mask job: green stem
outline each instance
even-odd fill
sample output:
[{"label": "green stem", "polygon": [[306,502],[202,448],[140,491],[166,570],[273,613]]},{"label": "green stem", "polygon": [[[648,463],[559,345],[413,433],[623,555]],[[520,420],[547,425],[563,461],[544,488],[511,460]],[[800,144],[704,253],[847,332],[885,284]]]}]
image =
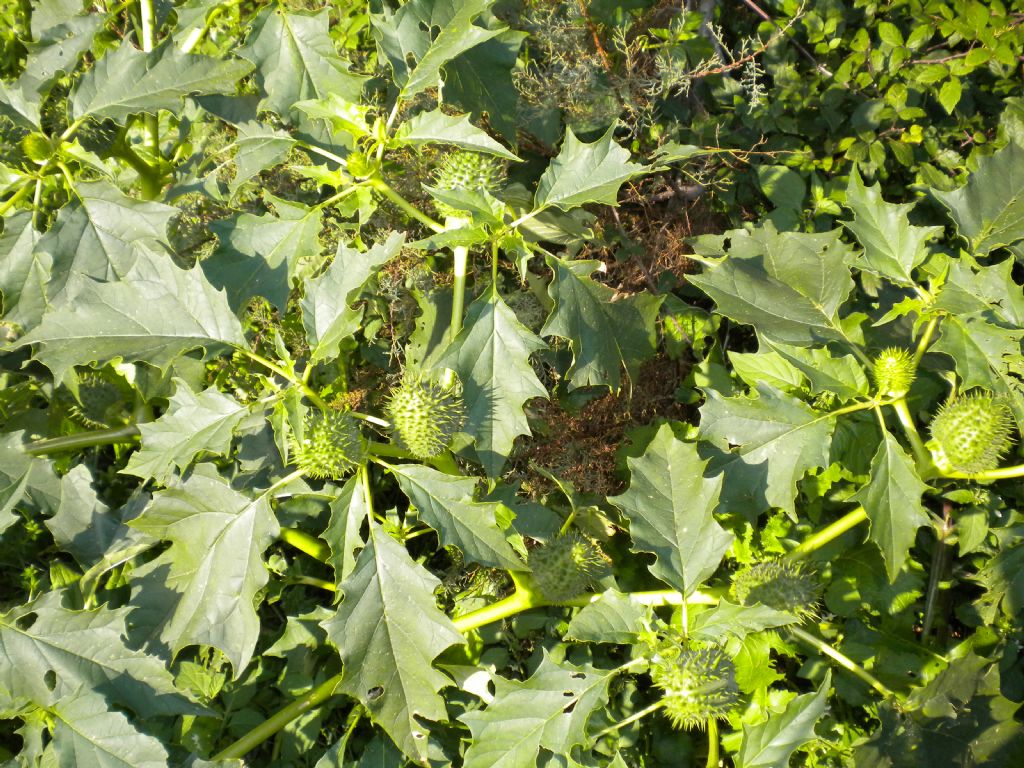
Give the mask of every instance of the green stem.
[{"label": "green stem", "polygon": [[367,441],[367,449],[368,453],[375,457],[386,457],[406,459],[411,459],[415,458],[411,453],[397,445],[375,441]]},{"label": "green stem", "polygon": [[959,479],[966,479],[983,482],[1024,477],[1024,464],[996,469],[974,474],[968,474],[957,472],[943,472],[943,477]]},{"label": "green stem", "polygon": [[238,351],[253,361],[281,376],[296,386],[300,388],[309,400],[322,410],[330,410],[330,406],[311,388],[297,376],[270,360],[244,347],[235,347]]},{"label": "green stem", "polygon": [[600,731],[591,738],[595,742],[599,739],[609,734],[616,732],[658,710],[665,706],[666,699],[662,698],[652,704],[628,717]]},{"label": "green stem", "polygon": [[426,226],[436,233],[441,233],[445,231],[444,226],[428,216],[412,205],[389,185],[381,179],[374,178],[367,181],[370,186],[389,200],[408,215]]},{"label": "green stem", "polygon": [[308,693],[300,697],[258,725],[212,758],[213,762],[241,759],[250,751],[285,727],[296,718],[318,707],[333,696],[337,687],[342,683],[343,675],[339,673],[325,681]]},{"label": "green stem", "polygon": [[910,445],[919,471],[925,474],[932,464],[931,455],[924,445],[908,407],[905,398],[901,397],[891,402]]},{"label": "green stem", "polygon": [[915,349],[912,359],[915,369],[926,351],[930,343],[940,318],[937,316],[931,319],[926,326],[924,332]]},{"label": "green stem", "polygon": [[16,205],[28,195],[32,189],[32,179],[27,179],[20,182],[21,186],[9,199],[0,204],[0,216],[4,215],[9,209]]},{"label": "green stem", "polygon": [[[453,250],[453,289],[452,310],[449,337],[452,341],[457,337],[462,328],[464,309],[466,284],[468,269],[468,260],[469,250],[467,246],[455,246]],[[468,223],[466,219],[455,216],[448,216],[445,221],[445,230],[456,230]]]},{"label": "green stem", "polygon": [[706,722],[709,744],[706,765],[707,768],[717,768],[720,762],[719,747],[719,737],[717,720],[711,716]]},{"label": "green stem", "polygon": [[798,560],[806,557],[861,523],[867,520],[867,513],[863,506],[859,506],[823,529],[809,536],[799,545],[785,555],[785,560]]},{"label": "green stem", "polygon": [[98,446],[121,443],[132,442],[140,437],[141,433],[135,424],[122,427],[109,429],[97,430],[71,435],[37,441],[24,447],[25,453],[35,456],[40,456]]},{"label": "green stem", "polygon": [[799,628],[791,625],[787,629],[793,636],[827,656],[848,671],[870,686],[884,697],[892,699],[896,698],[896,694],[861,666],[826,642]]},{"label": "green stem", "polygon": [[[155,46],[156,31],[155,27],[156,23],[154,11],[153,0],[139,0],[139,9],[141,25],[140,41],[142,50],[146,53],[152,52]],[[146,114],[144,120],[147,147],[154,159],[160,159],[159,130],[159,118],[157,114]],[[142,184],[152,195],[154,185],[145,175]]]},{"label": "green stem", "polygon": [[181,45],[181,51],[185,53],[191,53],[208,32],[216,18],[226,10],[238,4],[242,0],[227,0],[227,2],[221,3],[208,13],[201,27],[192,31]]},{"label": "green stem", "polygon": [[465,633],[494,622],[505,619],[532,608],[544,605],[543,599],[535,592],[529,589],[521,589],[517,588],[512,594],[505,598],[489,605],[454,619],[453,623],[460,632]]},{"label": "green stem", "polygon": [[307,576],[294,576],[289,579],[288,583],[299,585],[304,585],[319,588],[333,593],[337,591],[337,586],[332,582],[323,579]]},{"label": "green stem", "polygon": [[295,528],[282,528],[278,538],[283,542],[323,563],[327,563],[331,553],[329,545],[320,539]]}]

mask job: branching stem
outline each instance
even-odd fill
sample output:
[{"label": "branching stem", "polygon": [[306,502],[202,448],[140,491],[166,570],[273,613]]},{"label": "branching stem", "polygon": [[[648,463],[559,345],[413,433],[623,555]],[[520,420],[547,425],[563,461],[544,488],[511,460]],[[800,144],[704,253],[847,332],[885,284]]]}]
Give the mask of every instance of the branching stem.
[{"label": "branching stem", "polygon": [[374,178],[365,182],[370,186],[389,200],[409,216],[423,224],[436,233],[440,234],[446,230],[444,226],[428,216],[411,204],[382,179]]},{"label": "branching stem", "polygon": [[827,656],[855,676],[870,686],[885,698],[896,699],[896,694],[861,666],[829,644],[798,627],[790,625],[787,630],[796,638]]},{"label": "branching stem", "polygon": [[863,506],[859,506],[831,524],[813,534],[809,535],[802,543],[785,555],[784,560],[799,560],[806,557],[861,523],[867,520],[867,513]]},{"label": "branching stem", "polygon": [[37,441],[29,444],[24,449],[25,453],[35,456],[41,456],[105,445],[133,442],[142,435],[137,425],[128,425],[123,427],[97,430]]},{"label": "branching stem", "polygon": [[250,359],[284,378],[301,389],[309,400],[322,410],[330,410],[330,406],[311,388],[299,377],[276,363],[244,347],[235,347],[238,351]]}]

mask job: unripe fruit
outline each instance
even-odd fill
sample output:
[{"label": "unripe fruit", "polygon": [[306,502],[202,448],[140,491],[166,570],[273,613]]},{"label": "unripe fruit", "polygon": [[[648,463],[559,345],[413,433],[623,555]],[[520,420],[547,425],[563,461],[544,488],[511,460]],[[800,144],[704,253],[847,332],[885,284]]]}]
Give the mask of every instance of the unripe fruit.
[{"label": "unripe fruit", "polygon": [[406,374],[400,385],[392,390],[385,406],[385,411],[392,424],[399,444],[420,459],[427,459],[437,456],[447,448],[453,437],[462,427],[465,421],[465,409],[461,395],[460,387],[456,384],[445,386],[426,380],[411,374]]},{"label": "unripe fruit", "polygon": [[70,417],[87,428],[96,429],[111,426],[116,423],[123,422],[127,414],[125,390],[102,375],[94,373],[88,373],[81,376],[78,385],[78,399],[69,409]]},{"label": "unripe fruit", "polygon": [[293,433],[289,438],[294,464],[308,477],[318,479],[336,479],[356,469],[365,460],[365,452],[357,423],[352,416],[342,411],[317,411],[308,412],[304,420],[301,439]]},{"label": "unripe fruit", "polygon": [[556,603],[570,600],[586,592],[594,581],[608,568],[609,559],[593,542],[575,533],[558,536],[546,544],[529,551],[528,561],[535,583],[548,601]]},{"label": "unripe fruit", "polygon": [[[447,157],[435,174],[435,186],[444,190],[455,190],[486,191],[493,194],[505,183],[505,164],[495,156],[465,151],[455,151]],[[438,202],[436,206],[440,214],[446,216],[458,215],[458,211],[445,204]]]},{"label": "unripe fruit", "polygon": [[44,164],[54,153],[54,146],[51,141],[46,135],[37,132],[25,135],[21,143],[22,149],[26,157],[31,161],[37,164]]},{"label": "unripe fruit", "polygon": [[877,395],[888,398],[899,398],[906,394],[915,378],[916,367],[912,356],[907,350],[896,347],[891,347],[880,352],[873,362],[872,377],[875,383]]},{"label": "unripe fruit", "polygon": [[733,578],[732,591],[736,599],[743,605],[761,604],[776,610],[787,612],[801,619],[815,616],[821,592],[821,586],[815,573],[801,563],[776,560],[771,560],[754,564],[736,573]]},{"label": "unripe fruit", "polygon": [[1013,444],[1012,436],[1013,421],[1011,412],[1005,401],[986,393],[975,393],[945,402],[934,418],[930,428],[932,439],[929,444],[936,466],[943,471],[954,471],[970,475],[982,473],[996,468],[1002,456]]},{"label": "unripe fruit", "polygon": [[685,729],[704,726],[709,719],[725,718],[738,701],[739,691],[735,678],[735,668],[733,663],[719,648],[684,648],[676,658],[656,662],[651,666],[650,675],[655,685],[662,689],[665,712],[676,728]]}]

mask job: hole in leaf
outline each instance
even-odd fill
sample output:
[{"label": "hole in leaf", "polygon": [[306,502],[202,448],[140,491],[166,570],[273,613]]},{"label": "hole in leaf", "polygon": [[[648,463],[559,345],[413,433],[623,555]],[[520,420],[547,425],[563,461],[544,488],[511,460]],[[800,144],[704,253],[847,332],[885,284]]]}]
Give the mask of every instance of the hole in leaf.
[{"label": "hole in leaf", "polygon": [[369,703],[375,702],[383,696],[384,692],[384,688],[380,686],[374,686],[367,691],[366,696]]},{"label": "hole in leaf", "polygon": [[48,689],[48,690],[52,691],[56,688],[57,682],[57,676],[54,670],[51,669],[46,672],[43,678],[44,683]]},{"label": "hole in leaf", "polygon": [[412,731],[411,735],[412,735],[414,739],[423,739],[425,738],[425,734],[419,731]]},{"label": "hole in leaf", "polygon": [[568,714],[572,713],[578,702],[574,701],[567,706],[563,709],[563,713]]},{"label": "hole in leaf", "polygon": [[585,678],[585,674],[581,672],[576,672],[570,675],[574,679],[583,679]]},{"label": "hole in leaf", "polygon": [[27,630],[33,626],[37,618],[37,614],[31,612],[19,617],[15,622],[15,625],[21,630]]}]

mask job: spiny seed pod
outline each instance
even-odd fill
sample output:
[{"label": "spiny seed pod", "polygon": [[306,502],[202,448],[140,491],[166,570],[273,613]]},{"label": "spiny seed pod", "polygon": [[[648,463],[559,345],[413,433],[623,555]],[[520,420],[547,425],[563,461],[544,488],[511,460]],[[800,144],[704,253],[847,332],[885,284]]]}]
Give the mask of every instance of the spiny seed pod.
[{"label": "spiny seed pod", "polygon": [[880,352],[873,362],[872,375],[878,395],[889,398],[899,398],[906,394],[915,378],[916,368],[912,355],[906,350],[898,347],[890,347]]},{"label": "spiny seed pod", "polygon": [[1013,422],[1011,411],[1003,399],[979,392],[947,401],[940,409],[932,421],[930,429],[932,438],[929,444],[935,464],[943,471],[954,471],[970,475],[984,472],[997,468],[1001,458],[1013,444],[1012,434]]},{"label": "spiny seed pod", "polygon": [[[499,158],[489,155],[464,151],[455,151],[447,157],[435,174],[435,186],[444,190],[465,190],[476,191],[483,190],[493,194],[505,183],[505,165]],[[458,211],[445,204],[439,202],[435,205],[442,216],[458,215]]]},{"label": "spiny seed pod", "polygon": [[528,561],[534,580],[545,598],[554,603],[567,601],[584,593],[590,586],[608,567],[609,561],[606,555],[591,541],[576,533],[570,533],[557,537],[544,545],[530,551]]},{"label": "spiny seed pod", "polygon": [[456,383],[446,386],[407,373],[399,386],[393,389],[385,406],[385,411],[391,422],[399,443],[419,459],[427,459],[438,455],[446,449],[454,436],[462,427],[465,421],[465,408],[461,394],[461,387]]},{"label": "spiny seed pod", "polygon": [[739,691],[735,678],[735,668],[733,663],[719,648],[684,648],[674,659],[653,663],[650,670],[652,680],[663,692],[664,710],[677,729],[686,729],[704,726],[709,719],[725,718],[738,701]]},{"label": "spiny seed pod", "polygon": [[33,162],[37,164],[44,164],[55,152],[54,146],[50,139],[44,134],[40,133],[28,133],[22,140],[22,149],[26,157]]},{"label": "spiny seed pod", "polygon": [[93,429],[108,427],[124,421],[127,415],[126,400],[127,392],[122,387],[100,374],[90,372],[80,376],[77,401],[70,406],[68,411],[71,418],[86,427]]},{"label": "spiny seed pod", "polygon": [[733,576],[732,593],[741,604],[748,605],[759,603],[773,609],[790,613],[802,620],[817,615],[817,606],[821,593],[821,586],[816,574],[802,563],[777,560],[772,560],[754,564],[740,571]]},{"label": "spiny seed pod", "polygon": [[308,477],[318,479],[333,479],[341,477],[357,468],[365,458],[363,443],[356,421],[352,416],[342,411],[315,411],[306,413],[301,439],[293,433],[289,438],[294,463]]}]

